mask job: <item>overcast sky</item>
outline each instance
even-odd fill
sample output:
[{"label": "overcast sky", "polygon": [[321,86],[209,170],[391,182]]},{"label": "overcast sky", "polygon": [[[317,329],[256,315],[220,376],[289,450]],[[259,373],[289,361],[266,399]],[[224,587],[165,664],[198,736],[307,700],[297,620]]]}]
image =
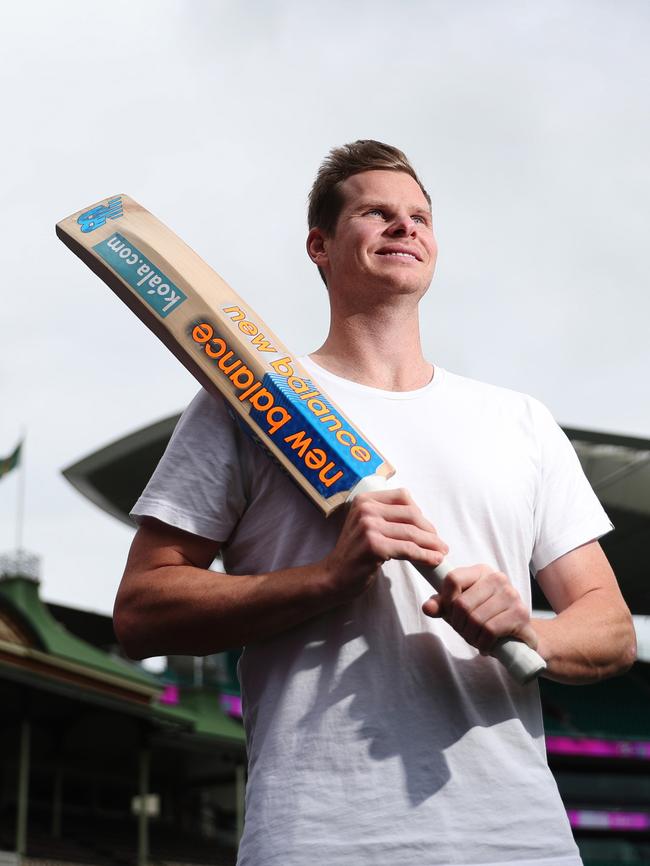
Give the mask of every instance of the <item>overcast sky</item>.
[{"label": "overcast sky", "polygon": [[[421,320],[428,359],[454,371],[531,393],[544,401],[562,424],[650,437],[647,234],[650,223],[650,7],[646,0],[431,0],[427,2],[230,2],[138,0],[3,3],[0,24],[0,88],[3,100],[1,225],[2,305],[0,316],[0,457],[9,453],[26,427],[26,548],[42,556],[43,595],[49,600],[109,612],[132,534],[79,495],[61,476],[61,469],[117,438],[180,410],[197,389],[188,373],[54,235],[54,222],[104,197],[124,191],[145,205],[207,259],[299,354],[317,348],[327,331],[325,290],[304,251],[306,194],[321,159],[330,147],[363,136],[392,142],[407,152],[432,195],[441,256]],[[13,548],[17,472],[0,481],[0,552]]]}]

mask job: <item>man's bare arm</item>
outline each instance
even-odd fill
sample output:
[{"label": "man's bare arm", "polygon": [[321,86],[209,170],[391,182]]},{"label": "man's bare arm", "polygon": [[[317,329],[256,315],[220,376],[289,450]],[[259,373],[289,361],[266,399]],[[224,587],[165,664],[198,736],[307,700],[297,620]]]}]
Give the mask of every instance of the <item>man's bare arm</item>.
[{"label": "man's bare arm", "polygon": [[208,568],[221,547],[218,543],[149,519],[139,528],[133,541],[115,604],[114,622],[117,638],[128,656],[135,658],[172,654],[207,655],[263,639],[323,611],[323,572],[316,566],[256,575],[228,575],[212,571]]},{"label": "man's bare arm", "polygon": [[500,638],[511,636],[526,642],[546,660],[547,668],[543,675],[560,682],[577,684],[592,682],[624,672],[635,661],[636,649],[635,633],[630,613],[623,599],[611,568],[598,542],[591,542],[562,556],[538,573],[537,580],[557,615],[554,619],[531,619],[528,609],[506,575],[485,565],[457,568],[445,578],[440,593],[424,602],[423,609],[428,616],[442,617],[472,645],[484,653],[490,652]]},{"label": "man's bare arm", "polygon": [[612,569],[598,542],[594,541],[584,545],[557,559],[538,573],[537,581],[557,615],[554,619],[533,619],[531,623],[538,635],[538,650],[547,662],[546,677],[563,683],[576,684],[593,682],[627,671],[636,658],[636,640],[631,614],[622,596]]},{"label": "man's bare arm", "polygon": [[134,658],[172,654],[204,655],[264,640],[358,596],[371,585],[381,564],[391,558],[414,559],[438,566],[447,548],[404,491],[397,490],[359,496],[350,508],[336,546],[324,559],[309,565],[256,575],[227,575],[207,570],[221,547],[217,542],[187,533],[154,520],[147,520],[136,532],[115,604],[114,619],[116,634],[127,655]]}]

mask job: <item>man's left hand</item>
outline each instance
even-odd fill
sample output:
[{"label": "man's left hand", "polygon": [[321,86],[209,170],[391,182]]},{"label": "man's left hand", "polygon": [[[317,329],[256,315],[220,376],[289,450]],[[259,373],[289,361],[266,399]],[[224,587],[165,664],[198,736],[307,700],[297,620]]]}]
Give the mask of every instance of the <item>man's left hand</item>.
[{"label": "man's left hand", "polygon": [[444,580],[439,592],[424,603],[422,609],[427,616],[444,618],[469,644],[475,647],[483,654],[489,653],[500,639],[508,637],[517,638],[537,650],[538,640],[537,635],[532,625],[528,609],[506,575],[486,565],[476,565],[469,567],[455,568]]}]

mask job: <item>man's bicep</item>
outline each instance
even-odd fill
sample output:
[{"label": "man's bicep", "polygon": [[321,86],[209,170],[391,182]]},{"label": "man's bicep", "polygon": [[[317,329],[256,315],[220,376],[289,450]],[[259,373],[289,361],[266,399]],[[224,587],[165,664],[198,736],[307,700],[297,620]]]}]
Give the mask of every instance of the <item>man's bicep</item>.
[{"label": "man's bicep", "polygon": [[607,594],[612,600],[623,601],[615,575],[598,541],[593,540],[559,557],[537,573],[537,582],[555,612],[560,613],[580,598],[594,591]]},{"label": "man's bicep", "polygon": [[208,569],[223,545],[219,542],[187,532],[152,518],[143,518],[131,545],[125,573],[140,573],[154,570],[161,567],[190,565],[199,568]]},{"label": "man's bicep", "polygon": [[[147,517],[140,525],[133,539],[125,568],[116,597],[113,614],[116,633],[123,644],[133,635],[150,628],[152,621],[158,618],[161,606],[178,603],[180,595],[191,595],[191,582],[187,581],[184,571],[188,568],[208,569],[221,547],[218,542],[197,536]],[[130,655],[138,657],[139,650],[135,649]]]},{"label": "man's bicep", "polygon": [[155,520],[146,519],[140,526],[133,540],[124,572],[115,601],[113,619],[116,636],[127,655],[135,659],[185,650],[198,610],[206,601],[206,579],[214,576],[204,571],[210,566],[220,547],[218,542],[191,534]]}]

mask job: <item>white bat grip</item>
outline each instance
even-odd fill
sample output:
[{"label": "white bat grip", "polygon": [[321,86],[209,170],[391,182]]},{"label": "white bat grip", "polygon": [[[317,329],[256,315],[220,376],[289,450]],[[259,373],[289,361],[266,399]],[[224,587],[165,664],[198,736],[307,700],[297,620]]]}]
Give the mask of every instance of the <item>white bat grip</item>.
[{"label": "white bat grip", "polygon": [[[525,643],[514,638],[505,638],[498,643],[490,654],[500,662],[518,683],[524,684],[536,678],[546,667],[545,661],[538,653]],[[411,563],[435,590],[439,591],[443,580],[455,567],[447,557],[441,564],[434,568],[423,564]],[[362,479],[353,489],[348,498],[350,502],[357,495],[364,492],[370,492],[387,489],[389,485],[383,476],[373,475]]]}]

